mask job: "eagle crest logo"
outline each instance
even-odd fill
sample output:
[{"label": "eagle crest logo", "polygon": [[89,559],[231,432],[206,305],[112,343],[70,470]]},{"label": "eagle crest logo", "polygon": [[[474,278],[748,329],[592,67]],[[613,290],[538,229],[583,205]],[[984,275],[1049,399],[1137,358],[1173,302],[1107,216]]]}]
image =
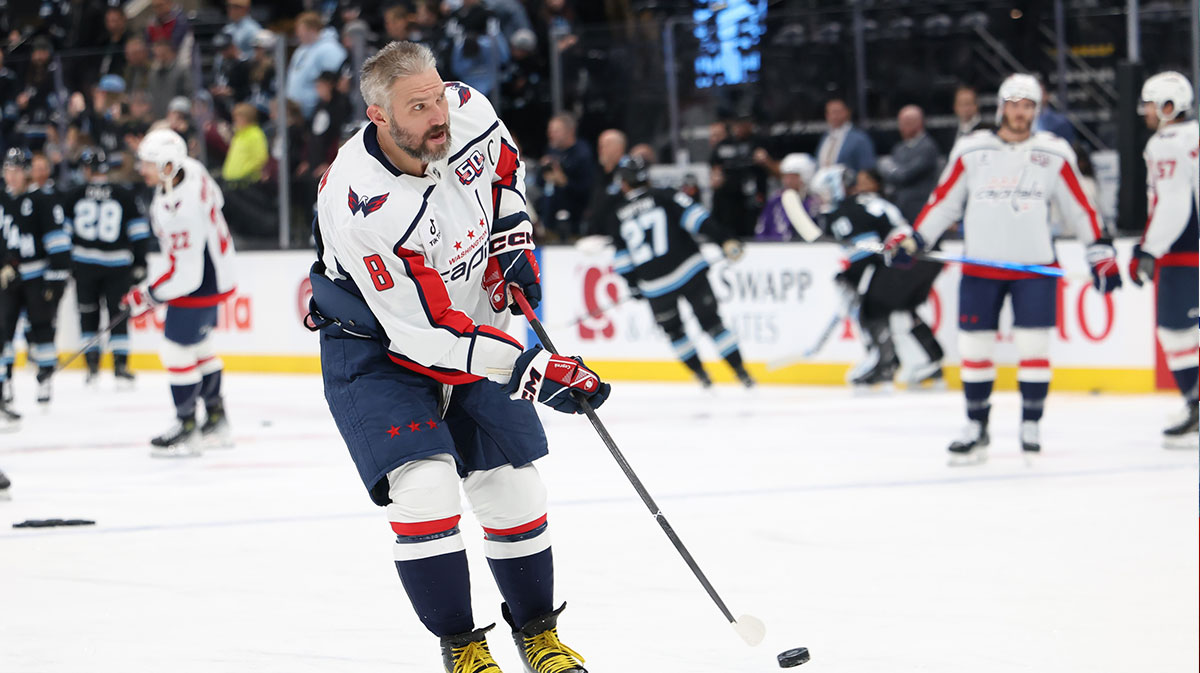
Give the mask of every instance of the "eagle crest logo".
[{"label": "eagle crest logo", "polygon": [[380,209],[386,201],[390,193],[385,193],[381,195],[370,197],[359,197],[351,186],[348,189],[348,206],[351,212],[352,216],[361,211],[364,217]]}]

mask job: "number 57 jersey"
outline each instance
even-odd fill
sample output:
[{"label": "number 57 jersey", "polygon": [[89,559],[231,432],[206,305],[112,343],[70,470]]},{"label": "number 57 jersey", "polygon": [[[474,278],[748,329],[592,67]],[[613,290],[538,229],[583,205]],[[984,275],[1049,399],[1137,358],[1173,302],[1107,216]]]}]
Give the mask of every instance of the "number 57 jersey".
[{"label": "number 57 jersey", "polygon": [[197,308],[217,305],[235,291],[234,248],[222,211],[223,196],[218,186],[201,163],[189,158],[184,163],[182,181],[168,192],[161,186],[156,188],[150,210],[152,228],[159,241],[163,257],[150,271],[150,292],[157,301],[184,308]]}]

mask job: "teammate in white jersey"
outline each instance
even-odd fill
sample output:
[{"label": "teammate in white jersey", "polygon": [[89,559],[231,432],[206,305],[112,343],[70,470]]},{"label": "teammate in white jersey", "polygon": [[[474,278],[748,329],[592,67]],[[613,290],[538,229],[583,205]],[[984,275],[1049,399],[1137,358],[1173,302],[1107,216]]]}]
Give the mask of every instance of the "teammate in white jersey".
[{"label": "teammate in white jersey", "polygon": [[[211,333],[217,322],[218,306],[234,293],[234,247],[221,209],[223,201],[221,190],[202,164],[188,157],[184,139],[168,128],[158,128],[145,135],[138,148],[139,170],[147,185],[156,187],[150,209],[151,225],[163,252],[156,269],[152,266],[147,280],[133,287],[123,300],[133,318],[149,312],[158,304],[167,303],[163,340],[160,356],[167,371],[178,422],[164,434],[151,440],[153,456],[198,456],[202,449],[230,446],[229,428],[221,396],[222,361],[215,354]],[[197,427],[196,410],[198,398],[204,401],[206,413],[204,425]]]},{"label": "teammate in white jersey", "polygon": [[485,628],[475,628],[466,555],[460,528],[460,485],[484,531],[484,552],[505,604],[500,607],[528,670],[543,673],[583,672],[581,657],[559,641],[555,624],[562,609],[553,606],[553,565],[547,524],[545,487],[532,462],[547,453],[545,436],[531,401],[540,401],[564,412],[578,412],[577,395],[599,407],[609,388],[579,361],[524,347],[509,333],[509,284],[516,284],[534,304],[541,294],[523,183],[524,168],[509,133],[484,95],[461,83],[443,83],[428,47],[408,42],[392,42],[362,64],[361,86],[370,122],[343,145],[318,186],[316,240],[319,259],[312,268],[312,327],[321,331],[322,368],[327,402],[371,499],[386,509],[395,537],[394,558],[398,574],[422,623],[441,640],[444,668],[453,673],[496,673],[499,669],[488,650]]},{"label": "teammate in white jersey", "polygon": [[1157,332],[1169,368],[1186,403],[1183,416],[1164,430],[1164,445],[1170,448],[1197,448],[1200,417],[1197,400],[1200,359],[1198,331],[1198,248],[1200,244],[1200,127],[1195,119],[1188,120],[1186,114],[1193,105],[1193,89],[1187,78],[1178,73],[1168,71],[1149,77],[1142,89],[1142,110],[1147,125],[1154,133],[1145,146],[1149,200],[1149,214],[1142,240],[1134,249],[1129,270],[1131,281],[1140,286],[1147,280],[1155,281]]},{"label": "teammate in white jersey", "polygon": [[[1112,247],[1094,207],[1080,186],[1075,154],[1066,142],[1048,133],[1032,133],[1042,99],[1042,88],[1031,75],[1018,74],[1008,77],[999,88],[998,131],[978,131],[957,141],[938,186],[911,228],[893,232],[885,247],[915,250],[924,241],[935,241],[951,226],[961,219],[966,257],[1033,265],[1058,265],[1049,221],[1050,203],[1054,203],[1086,247],[1096,289],[1107,294],[1122,283]],[[987,430],[995,369],[992,359],[1000,311],[1006,296],[1011,297],[1014,316],[1014,340],[1019,356],[1018,381],[1023,404],[1020,440],[1026,456],[1040,451],[1039,427],[1051,374],[1049,352],[1052,329],[1057,325],[1057,278],[1030,273],[963,265],[959,305],[959,343],[968,425],[963,437],[950,445],[952,465],[984,461],[990,439]]]}]

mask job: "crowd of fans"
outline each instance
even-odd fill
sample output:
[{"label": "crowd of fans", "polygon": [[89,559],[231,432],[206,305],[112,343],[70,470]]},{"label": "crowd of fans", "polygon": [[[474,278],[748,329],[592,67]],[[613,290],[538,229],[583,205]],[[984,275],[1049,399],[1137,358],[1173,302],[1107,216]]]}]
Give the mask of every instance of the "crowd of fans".
[{"label": "crowd of fans", "polygon": [[[63,183],[77,180],[80,154],[97,146],[110,158],[114,180],[135,182],[133,156],[142,136],[161,119],[186,138],[191,152],[223,180],[228,222],[243,245],[274,244],[279,230],[277,199],[281,181],[290,187],[293,243],[305,243],[317,184],[343,140],[363,122],[363,103],[357,91],[357,65],[382,45],[397,38],[421,42],[434,49],[444,78],[464,81],[488,96],[497,106],[526,158],[528,188],[544,241],[567,241],[595,232],[596,206],[609,185],[617,160],[628,151],[655,162],[660,152],[640,138],[633,148],[619,129],[583,128],[576,114],[552,114],[550,71],[551,41],[564,57],[572,53],[580,24],[628,21],[632,15],[629,2],[585,2],[581,0],[305,0],[252,4],[250,0],[225,0],[218,5],[196,3],[186,11],[171,0],[154,0],[138,16],[121,0],[47,0],[26,16],[7,11],[0,21],[0,150],[21,146]],[[793,232],[772,230],[761,215],[772,194],[784,185],[803,185],[816,169],[836,163],[874,172],[905,215],[913,218],[933,186],[954,138],[982,125],[974,90],[963,86],[947,104],[960,121],[957,132],[936,139],[924,130],[924,110],[911,104],[898,112],[899,142],[880,158],[872,138],[852,123],[852,111],[844,99],[832,98],[824,105],[827,130],[814,147],[790,147],[760,137],[754,116],[746,113],[710,125],[708,181],[714,215],[744,238],[793,240]],[[1040,126],[1073,140],[1071,126],[1048,106]],[[276,54],[281,41],[286,49],[286,84],[281,88]],[[692,175],[683,188],[698,195],[698,181]]]}]

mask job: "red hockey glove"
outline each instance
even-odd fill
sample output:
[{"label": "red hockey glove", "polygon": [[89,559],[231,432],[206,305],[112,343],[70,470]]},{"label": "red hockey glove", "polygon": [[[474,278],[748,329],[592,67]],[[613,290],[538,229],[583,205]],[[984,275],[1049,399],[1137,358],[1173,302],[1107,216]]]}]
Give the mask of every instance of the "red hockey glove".
[{"label": "red hockey glove", "polygon": [[611,389],[610,385],[602,382],[598,376],[584,365],[581,359],[554,355],[537,345],[520,355],[515,362],[511,378],[503,387],[512,399],[525,399],[543,403],[558,411],[566,413],[582,413],[582,408],[572,393],[577,391],[595,408],[600,407],[607,398]]},{"label": "red hockey glove", "polygon": [[1107,294],[1123,285],[1114,249],[1109,241],[1102,239],[1088,246],[1086,250],[1086,258],[1091,268],[1093,279],[1093,285],[1098,291]]},{"label": "red hockey glove", "polygon": [[158,303],[153,297],[150,292],[148,284],[143,283],[135,286],[127,293],[123,297],[121,303],[128,308],[131,317],[138,317],[152,310]]}]

